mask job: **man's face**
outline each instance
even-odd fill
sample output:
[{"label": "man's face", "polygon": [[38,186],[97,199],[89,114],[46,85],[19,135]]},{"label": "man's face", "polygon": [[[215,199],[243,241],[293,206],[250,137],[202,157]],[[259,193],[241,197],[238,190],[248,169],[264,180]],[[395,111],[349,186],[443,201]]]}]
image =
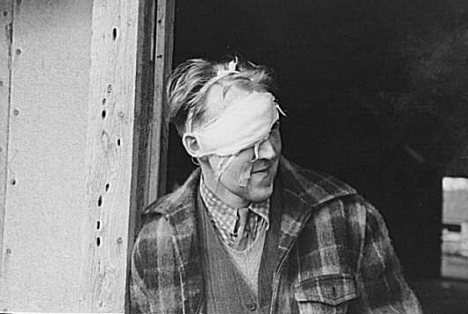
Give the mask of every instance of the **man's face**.
[{"label": "man's face", "polygon": [[[215,175],[219,169],[219,165],[223,162],[223,158],[212,156],[202,158],[201,163],[204,179],[207,185],[218,197],[231,206],[238,207],[244,206],[251,202],[257,202],[265,200],[270,197],[273,191],[273,182],[276,175],[282,146],[279,125],[279,120],[272,127],[268,138],[258,145],[258,158],[255,159],[254,147],[250,147],[241,151],[232,158],[229,163],[227,168],[223,171],[218,180]],[[228,92],[225,97],[241,97],[248,92],[236,88]],[[207,99],[207,114],[213,116],[219,113],[219,109]],[[247,181],[243,180],[245,176],[249,177]]]}]

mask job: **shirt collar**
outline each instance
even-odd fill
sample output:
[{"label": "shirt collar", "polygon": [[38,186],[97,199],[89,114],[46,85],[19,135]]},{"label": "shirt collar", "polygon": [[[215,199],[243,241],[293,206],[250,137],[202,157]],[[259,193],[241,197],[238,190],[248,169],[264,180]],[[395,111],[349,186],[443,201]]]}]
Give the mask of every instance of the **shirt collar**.
[{"label": "shirt collar", "polygon": [[[227,231],[231,234],[234,233],[234,229],[238,218],[237,213],[237,208],[231,206],[225,203],[210,190],[205,184],[202,176],[201,175],[200,184],[200,193],[210,215],[218,227]],[[250,210],[264,219],[267,225],[267,229],[268,231],[269,222],[270,198],[261,202],[252,202],[247,206]]]}]

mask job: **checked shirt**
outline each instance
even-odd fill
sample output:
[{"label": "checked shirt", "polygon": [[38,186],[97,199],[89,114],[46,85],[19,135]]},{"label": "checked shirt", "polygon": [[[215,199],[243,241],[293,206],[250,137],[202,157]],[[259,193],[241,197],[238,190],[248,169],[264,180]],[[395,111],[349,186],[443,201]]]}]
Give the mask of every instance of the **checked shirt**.
[{"label": "checked shirt", "polygon": [[234,247],[239,243],[239,237],[244,237],[249,238],[245,242],[249,244],[254,242],[260,231],[268,230],[269,226],[269,217],[270,199],[257,203],[250,203],[248,207],[248,215],[244,234],[238,234],[237,230],[242,229],[239,225],[241,222],[241,215],[238,208],[234,208],[225,203],[214,194],[210,190],[205,184],[202,177],[201,179],[200,186],[200,195],[207,209],[208,215],[213,223],[218,234],[227,245]]}]

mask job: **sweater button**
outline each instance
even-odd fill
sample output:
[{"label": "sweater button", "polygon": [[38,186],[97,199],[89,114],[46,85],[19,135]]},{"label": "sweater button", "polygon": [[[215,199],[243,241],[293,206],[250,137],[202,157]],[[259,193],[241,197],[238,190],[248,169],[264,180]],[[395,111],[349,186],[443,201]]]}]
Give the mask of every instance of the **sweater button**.
[{"label": "sweater button", "polygon": [[250,302],[246,304],[246,307],[251,311],[255,311],[257,308],[257,304],[253,302]]}]

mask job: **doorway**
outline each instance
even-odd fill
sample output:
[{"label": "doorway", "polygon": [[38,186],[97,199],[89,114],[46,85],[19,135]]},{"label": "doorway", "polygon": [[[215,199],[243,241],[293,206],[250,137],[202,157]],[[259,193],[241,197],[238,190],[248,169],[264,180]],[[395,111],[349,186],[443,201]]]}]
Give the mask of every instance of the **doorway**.
[{"label": "doorway", "polygon": [[[196,2],[177,1],[174,49],[174,65],[195,57],[218,59],[228,55],[238,54],[255,63],[267,65],[275,71],[277,83],[276,96],[288,115],[282,123],[283,151],[286,157],[305,167],[329,173],[354,186],[380,210],[386,221],[395,247],[407,275],[412,278],[436,278],[440,277],[441,253],[440,242],[442,211],[441,179],[445,165],[463,142],[456,133],[468,123],[459,119],[464,109],[463,85],[443,84],[468,77],[457,62],[465,62],[457,47],[465,45],[460,32],[466,25],[467,6],[464,0],[450,2],[430,0],[353,2],[337,0],[302,1],[264,0],[250,2],[201,0]],[[171,127],[169,144],[168,187],[174,187],[181,183],[195,167],[185,153],[175,130]],[[434,53],[441,44],[447,46],[446,51],[434,57]],[[444,69],[438,77],[434,74],[440,67]]]}]

